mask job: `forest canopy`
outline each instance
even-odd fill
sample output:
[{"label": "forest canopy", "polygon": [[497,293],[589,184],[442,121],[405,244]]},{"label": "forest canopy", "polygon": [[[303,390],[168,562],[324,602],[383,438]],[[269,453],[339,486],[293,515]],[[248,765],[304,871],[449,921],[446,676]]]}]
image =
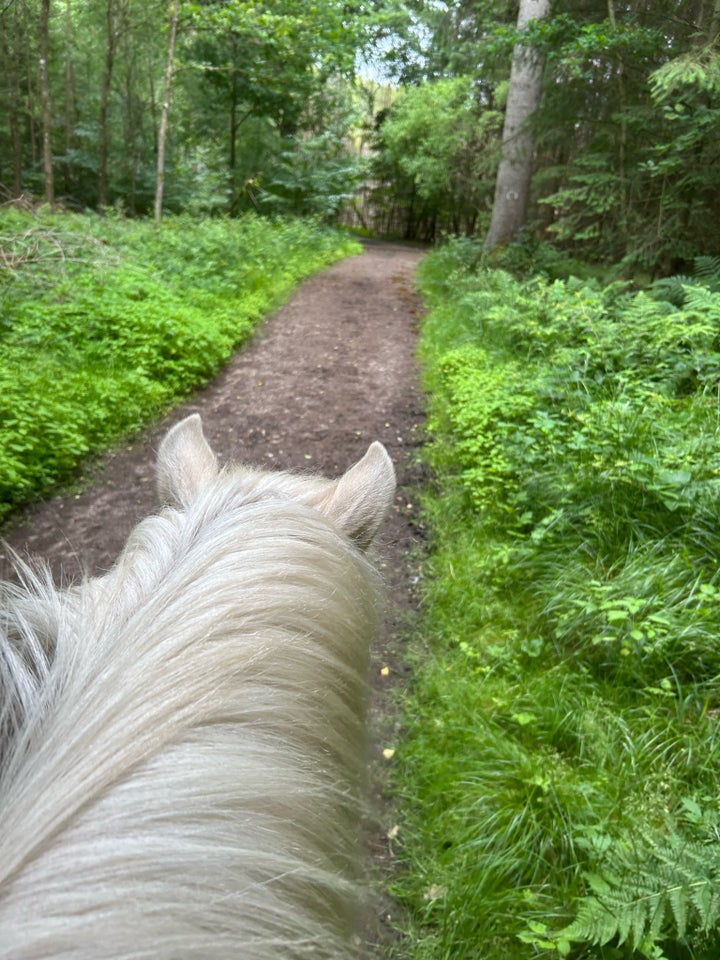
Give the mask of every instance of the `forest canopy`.
[{"label": "forest canopy", "polygon": [[[238,0],[102,0],[7,0],[0,12],[0,56],[6,81],[0,92],[0,184],[7,199],[29,194],[79,210],[114,206],[131,215],[150,214],[162,177],[165,208],[172,212],[240,214],[248,210],[348,219],[374,233],[432,240],[450,232],[484,236],[489,226],[509,100],[514,49],[532,51],[538,65],[538,103],[525,125],[533,140],[526,166],[531,188],[519,238],[549,240],[576,255],[658,273],[673,272],[697,256],[720,254],[720,193],[717,189],[720,117],[719,0],[554,1],[540,18],[540,4],[458,0],[316,0],[277,0],[261,4]],[[523,5],[532,15],[519,29]]]}]

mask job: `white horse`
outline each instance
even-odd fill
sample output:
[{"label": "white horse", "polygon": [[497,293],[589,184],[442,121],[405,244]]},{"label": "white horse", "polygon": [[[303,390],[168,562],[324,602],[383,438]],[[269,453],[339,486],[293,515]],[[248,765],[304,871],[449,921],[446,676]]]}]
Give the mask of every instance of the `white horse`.
[{"label": "white horse", "polygon": [[23,587],[4,586],[0,619],[0,959],[7,960],[142,958],[149,960],[324,960],[344,960],[356,954],[354,931],[358,901],[358,822],[365,756],[364,722],[368,653],[377,618],[378,578],[364,555],[393,501],[395,482],[391,460],[378,442],[338,481],[233,467],[220,469],[195,414],[171,429],[160,446],[157,469],[163,511],[139,524],[111,572],[63,592],[25,567]]}]

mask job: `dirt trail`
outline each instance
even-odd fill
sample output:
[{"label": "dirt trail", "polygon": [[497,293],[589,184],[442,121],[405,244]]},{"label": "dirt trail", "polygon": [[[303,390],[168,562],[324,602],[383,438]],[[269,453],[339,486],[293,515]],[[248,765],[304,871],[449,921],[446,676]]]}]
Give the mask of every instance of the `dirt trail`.
[{"label": "dirt trail", "polygon": [[[372,439],[385,443],[396,465],[400,488],[381,548],[391,601],[383,635],[378,640],[373,663],[373,739],[376,764],[382,767],[382,747],[393,739],[393,722],[386,689],[400,681],[398,648],[413,611],[413,547],[417,538],[411,488],[416,479],[415,430],[423,415],[414,355],[416,327],[421,305],[413,289],[413,273],[422,252],[402,245],[368,243],[363,254],[341,262],[303,284],[290,301],[259,329],[251,345],[228,363],[216,379],[148,431],[86,470],[82,492],[61,495],[34,507],[0,531],[0,535],[21,554],[46,559],[64,581],[83,572],[98,574],[112,565],[134,523],[154,510],[154,452],[167,427],[191,412],[201,412],[207,438],[220,457],[260,465],[337,475],[363,454]],[[370,838],[379,871],[390,854],[385,833],[389,824],[380,822]],[[378,929],[369,936],[383,940],[384,908],[378,906]],[[5,556],[0,558],[0,574],[5,578],[9,572]]]}]

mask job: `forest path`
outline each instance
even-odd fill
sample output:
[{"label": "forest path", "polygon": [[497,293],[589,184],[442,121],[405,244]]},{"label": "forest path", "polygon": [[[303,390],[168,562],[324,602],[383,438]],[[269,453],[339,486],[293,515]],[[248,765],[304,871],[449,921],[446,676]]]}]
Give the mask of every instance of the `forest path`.
[{"label": "forest path", "polygon": [[[22,555],[45,559],[64,581],[83,572],[98,574],[112,565],[136,521],[154,511],[154,453],[167,427],[193,411],[201,413],[207,438],[222,460],[233,459],[266,467],[312,471],[335,477],[362,456],[372,439],[384,442],[398,470],[399,492],[380,547],[391,602],[373,659],[372,748],[377,771],[383,767],[382,747],[392,744],[394,721],[387,690],[401,681],[401,645],[413,616],[417,528],[413,522],[412,485],[416,479],[415,430],[422,418],[422,402],[414,354],[421,303],[413,287],[414,272],[423,251],[401,245],[370,242],[362,254],[340,262],[305,282],[284,306],[258,328],[250,345],[232,358],[215,379],[150,429],[88,468],[81,488],[30,507],[20,519],[0,530],[0,535]],[[391,849],[385,833],[391,824],[379,823],[369,831],[375,862],[381,875]],[[368,932],[371,940],[384,940],[383,904],[378,907],[378,927]],[[0,556],[0,575],[9,575],[6,558]],[[376,789],[381,790],[382,776],[377,776]]]}]

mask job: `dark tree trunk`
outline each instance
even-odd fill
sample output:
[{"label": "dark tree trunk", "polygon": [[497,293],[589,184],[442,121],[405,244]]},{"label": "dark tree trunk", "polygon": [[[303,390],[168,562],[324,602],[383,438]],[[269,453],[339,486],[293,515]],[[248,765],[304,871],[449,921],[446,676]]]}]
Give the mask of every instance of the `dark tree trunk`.
[{"label": "dark tree trunk", "polygon": [[127,0],[122,0],[123,6],[118,10],[115,5],[115,0],[107,0],[107,43],[105,63],[100,97],[98,138],[99,142],[98,185],[98,206],[101,210],[108,202],[108,161],[109,149],[108,110],[112,81],[114,65],[119,38],[121,33]]},{"label": "dark tree trunk", "polygon": [[8,110],[8,122],[11,147],[12,179],[11,194],[15,197],[21,196],[23,184],[23,166],[20,107],[22,100],[20,81],[21,70],[20,59],[21,33],[17,3],[11,11],[6,9],[5,14],[9,20],[12,12],[13,21],[11,29],[0,29],[0,36],[2,40],[2,71],[5,75]]}]

